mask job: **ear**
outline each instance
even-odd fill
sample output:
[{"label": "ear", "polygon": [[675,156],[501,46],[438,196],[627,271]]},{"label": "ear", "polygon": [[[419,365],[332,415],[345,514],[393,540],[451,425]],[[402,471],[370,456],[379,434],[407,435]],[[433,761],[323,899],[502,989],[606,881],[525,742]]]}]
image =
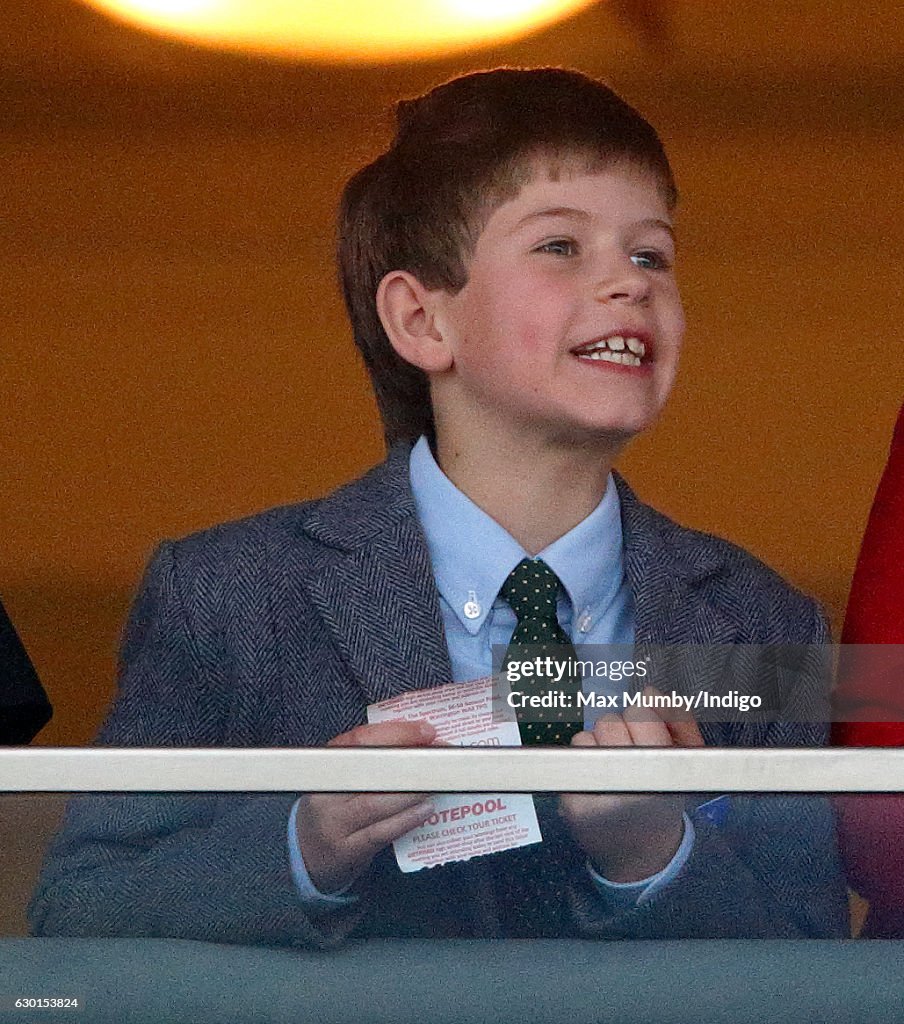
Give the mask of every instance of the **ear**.
[{"label": "ear", "polygon": [[437,322],[436,309],[440,292],[425,288],[413,274],[404,271],[392,271],[381,280],[376,295],[377,310],[386,333],[394,349],[402,359],[428,373],[442,372],[452,367],[452,353]]}]

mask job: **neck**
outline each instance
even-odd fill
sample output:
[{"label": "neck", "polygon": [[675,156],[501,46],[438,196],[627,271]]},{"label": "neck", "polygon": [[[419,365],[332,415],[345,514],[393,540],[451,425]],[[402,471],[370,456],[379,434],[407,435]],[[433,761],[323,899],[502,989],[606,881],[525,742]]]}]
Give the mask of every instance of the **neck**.
[{"label": "neck", "polygon": [[479,507],[496,521],[533,557],[577,525],[593,511],[602,499],[617,450],[599,445],[569,446],[550,444],[500,444],[497,436],[491,444],[469,441],[467,446],[456,444],[454,439],[441,434],[437,441],[437,461],[448,478]]}]

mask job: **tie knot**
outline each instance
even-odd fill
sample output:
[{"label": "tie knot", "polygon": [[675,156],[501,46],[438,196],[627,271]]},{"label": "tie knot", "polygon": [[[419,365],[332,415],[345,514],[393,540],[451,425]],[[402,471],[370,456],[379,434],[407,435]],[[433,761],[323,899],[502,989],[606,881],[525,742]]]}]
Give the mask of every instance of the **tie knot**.
[{"label": "tie knot", "polygon": [[523,559],[511,572],[500,590],[500,595],[512,608],[519,622],[525,619],[538,619],[556,622],[556,603],[560,582],[556,575],[544,561],[537,559]]}]

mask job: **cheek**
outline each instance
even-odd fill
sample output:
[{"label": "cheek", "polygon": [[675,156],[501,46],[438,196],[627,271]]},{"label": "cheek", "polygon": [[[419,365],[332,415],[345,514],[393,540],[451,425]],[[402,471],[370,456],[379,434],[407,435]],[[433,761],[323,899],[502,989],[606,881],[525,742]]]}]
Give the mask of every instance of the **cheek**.
[{"label": "cheek", "polygon": [[683,337],[686,326],[686,318],[684,308],[680,296],[676,291],[675,300],[675,316],[676,330],[679,336],[679,340]]},{"label": "cheek", "polygon": [[517,395],[524,396],[541,392],[549,375],[548,365],[543,360],[545,351],[540,330],[503,318],[494,325],[494,330],[480,330],[470,335],[458,366],[460,378],[470,388],[489,397],[494,401],[514,400]]},{"label": "cheek", "polygon": [[567,298],[548,282],[532,279],[528,275],[498,274],[474,281],[460,322],[462,330],[458,368],[468,376],[479,374],[486,380],[503,378],[512,385],[535,378],[540,367],[548,367],[550,360],[559,350],[564,330],[563,319],[567,319]]},{"label": "cheek", "polygon": [[542,322],[542,317],[528,295],[510,297],[505,303],[487,302],[480,305],[469,318],[466,342],[468,363],[485,367],[506,363],[516,372],[533,363],[549,345],[549,328]]},{"label": "cheek", "polygon": [[541,282],[521,281],[517,287],[511,286],[510,298],[500,316],[499,329],[506,334],[506,343],[513,351],[546,361],[558,350],[567,331],[572,312],[567,297]]},{"label": "cheek", "polygon": [[675,338],[675,344],[676,350],[680,351],[685,333],[686,323],[683,311],[679,311],[675,317],[673,329]]},{"label": "cheek", "polygon": [[525,322],[517,325],[516,330],[511,339],[511,347],[514,353],[523,357],[527,357],[533,361],[539,359],[544,353],[548,354],[549,344],[549,334],[542,326],[532,322]]},{"label": "cheek", "polygon": [[676,284],[662,297],[664,313],[663,321],[674,338],[680,344],[684,334],[686,323],[683,305]]}]

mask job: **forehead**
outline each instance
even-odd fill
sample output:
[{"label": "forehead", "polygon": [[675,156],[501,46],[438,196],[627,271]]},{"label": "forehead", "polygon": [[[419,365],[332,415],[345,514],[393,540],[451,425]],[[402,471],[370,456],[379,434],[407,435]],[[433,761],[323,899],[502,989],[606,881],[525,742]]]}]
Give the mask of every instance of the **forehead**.
[{"label": "forehead", "polygon": [[655,219],[666,222],[671,220],[667,189],[658,174],[635,163],[622,160],[598,166],[588,166],[586,162],[536,162],[526,170],[520,182],[505,197],[500,196],[485,217],[481,233],[509,232],[525,222],[556,214],[574,219],[603,220],[622,223]]}]

